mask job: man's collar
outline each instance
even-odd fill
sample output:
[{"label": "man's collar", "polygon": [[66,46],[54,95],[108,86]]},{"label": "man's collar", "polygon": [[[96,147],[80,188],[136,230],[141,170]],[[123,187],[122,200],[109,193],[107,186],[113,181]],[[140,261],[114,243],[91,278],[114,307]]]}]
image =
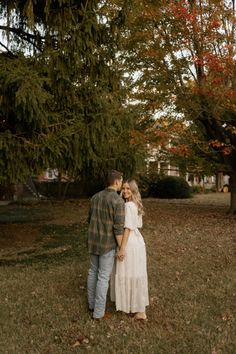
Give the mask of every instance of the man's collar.
[{"label": "man's collar", "polygon": [[108,191],[113,191],[117,192],[117,189],[114,187],[110,186],[106,188]]}]

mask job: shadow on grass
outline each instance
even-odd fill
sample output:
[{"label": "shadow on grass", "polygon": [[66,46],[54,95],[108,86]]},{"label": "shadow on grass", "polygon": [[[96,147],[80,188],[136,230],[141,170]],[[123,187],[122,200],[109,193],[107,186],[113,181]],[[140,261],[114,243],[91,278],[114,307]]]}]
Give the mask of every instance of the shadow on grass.
[{"label": "shadow on grass", "polygon": [[67,262],[69,258],[78,258],[82,261],[85,261],[87,256],[86,243],[87,227],[83,224],[59,225],[49,224],[43,225],[39,225],[31,225],[39,231],[40,236],[35,243],[31,247],[24,250],[15,250],[15,253],[11,253],[0,258],[0,266],[8,266],[41,264],[45,266],[52,263],[60,263]]},{"label": "shadow on grass", "polygon": [[48,210],[49,209],[42,209],[41,207],[35,208],[37,207],[21,207],[17,206],[19,207],[14,207],[4,208],[2,211],[0,208],[0,224],[32,223],[33,222],[43,221],[50,220],[51,218],[50,214]]}]

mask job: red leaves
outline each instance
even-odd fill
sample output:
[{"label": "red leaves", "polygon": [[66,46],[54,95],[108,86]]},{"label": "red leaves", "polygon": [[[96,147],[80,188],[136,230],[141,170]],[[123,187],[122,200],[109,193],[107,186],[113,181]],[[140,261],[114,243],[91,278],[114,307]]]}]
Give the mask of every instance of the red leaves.
[{"label": "red leaves", "polygon": [[236,96],[236,91],[231,89],[227,89],[229,90],[226,90],[224,94],[225,96],[226,97],[231,98],[235,98]]},{"label": "red leaves", "polygon": [[[186,0],[182,0],[177,2],[173,1],[170,3],[169,10],[170,15],[174,16],[175,20],[179,20],[183,25],[192,26],[196,28],[196,26],[202,26],[203,21],[203,8],[196,3],[194,5]],[[206,35],[210,38],[221,27],[220,11],[220,7],[213,12],[208,14],[210,16],[204,18],[205,21],[208,21],[205,24],[207,31]]]},{"label": "red leaves", "polygon": [[188,145],[184,144],[179,144],[178,146],[174,146],[169,148],[169,152],[170,152],[175,155],[177,155],[181,157],[186,157],[190,155],[190,147]]},{"label": "red leaves", "polygon": [[226,157],[226,155],[230,155],[232,151],[232,148],[229,146],[225,147],[223,149],[223,153]]},{"label": "red leaves", "polygon": [[215,54],[214,53],[206,52],[204,56],[205,62],[209,69],[210,70],[212,70],[223,71],[224,67],[223,63],[221,58]]},{"label": "red leaves", "polygon": [[217,76],[219,77],[213,77],[213,79],[211,81],[212,84],[217,86],[221,84],[222,84],[223,80],[223,77],[221,76]]},{"label": "red leaves", "polygon": [[225,56],[223,57],[214,53],[210,52],[203,52],[200,57],[196,56],[193,59],[193,63],[200,66],[204,66],[207,71],[208,72],[212,72],[214,71],[218,73],[218,74],[222,73],[223,74],[230,74],[230,66],[232,63],[232,58]]},{"label": "red leaves", "polygon": [[220,26],[221,25],[219,20],[215,19],[213,19],[209,24],[209,29],[213,29],[211,30],[215,29],[218,29]]},{"label": "red leaves", "polygon": [[201,66],[203,66],[204,65],[204,61],[203,57],[194,57],[193,60],[194,64]]},{"label": "red leaves", "polygon": [[176,19],[183,20],[187,23],[192,24],[196,22],[197,17],[197,13],[196,8],[192,9],[188,8],[189,6],[188,2],[186,0],[182,0],[177,3],[173,2],[171,3],[170,8],[169,7],[171,13],[173,14]]},{"label": "red leaves", "polygon": [[213,148],[222,152],[224,156],[230,155],[232,151],[232,146],[229,144],[227,144],[216,139],[217,140],[211,140],[209,141],[209,145],[213,147]]}]

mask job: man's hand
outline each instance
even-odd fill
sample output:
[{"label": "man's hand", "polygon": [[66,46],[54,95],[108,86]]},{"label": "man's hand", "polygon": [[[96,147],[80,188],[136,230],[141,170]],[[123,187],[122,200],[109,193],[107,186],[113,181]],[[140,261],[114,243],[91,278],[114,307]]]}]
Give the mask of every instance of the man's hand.
[{"label": "man's hand", "polygon": [[123,261],[125,256],[125,250],[122,248],[120,248],[117,253],[117,257],[119,261]]}]

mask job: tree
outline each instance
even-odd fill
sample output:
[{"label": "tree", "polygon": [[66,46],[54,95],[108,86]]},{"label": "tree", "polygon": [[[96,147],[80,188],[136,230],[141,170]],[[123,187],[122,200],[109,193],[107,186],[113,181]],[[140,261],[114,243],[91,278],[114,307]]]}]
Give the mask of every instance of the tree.
[{"label": "tree", "polygon": [[[136,88],[137,98],[145,103],[147,111],[151,109],[156,112],[168,109],[190,122],[192,128],[197,134],[201,147],[205,144],[205,149],[199,149],[199,153],[204,155],[207,161],[224,166],[224,172],[230,175],[231,191],[231,201],[230,212],[236,213],[236,100],[235,23],[235,1],[205,0],[155,1],[145,0],[141,2],[133,1],[133,10],[129,15],[129,27],[126,32],[127,40],[126,50],[129,54],[127,62],[130,68],[138,70],[139,76],[136,82]],[[194,150],[198,150],[197,144]]]},{"label": "tree", "polygon": [[24,180],[29,175],[35,174],[47,167],[58,168],[61,173],[66,173],[73,179],[97,176],[104,173],[107,168],[115,168],[126,169],[132,173],[139,159],[139,154],[130,142],[131,132],[135,129],[136,117],[125,105],[127,92],[124,88],[123,72],[118,66],[116,58],[119,29],[123,22],[122,11],[122,4],[118,7],[113,7],[113,12],[104,12],[104,3],[96,0],[44,1],[8,1],[0,0],[0,14],[5,20],[0,26],[2,37],[0,41],[0,98],[1,102],[0,115],[0,184]]},{"label": "tree", "polygon": [[160,137],[160,139],[156,148],[157,153],[156,156],[157,160],[165,161],[173,166],[177,166],[181,175],[186,177],[186,173],[197,175],[200,177],[207,176],[211,176],[217,173],[220,167],[223,168],[219,163],[215,163],[206,159],[205,157],[209,149],[208,144],[201,140],[200,141],[197,133],[189,122],[184,119],[173,117],[169,116],[158,117],[153,128]]}]

